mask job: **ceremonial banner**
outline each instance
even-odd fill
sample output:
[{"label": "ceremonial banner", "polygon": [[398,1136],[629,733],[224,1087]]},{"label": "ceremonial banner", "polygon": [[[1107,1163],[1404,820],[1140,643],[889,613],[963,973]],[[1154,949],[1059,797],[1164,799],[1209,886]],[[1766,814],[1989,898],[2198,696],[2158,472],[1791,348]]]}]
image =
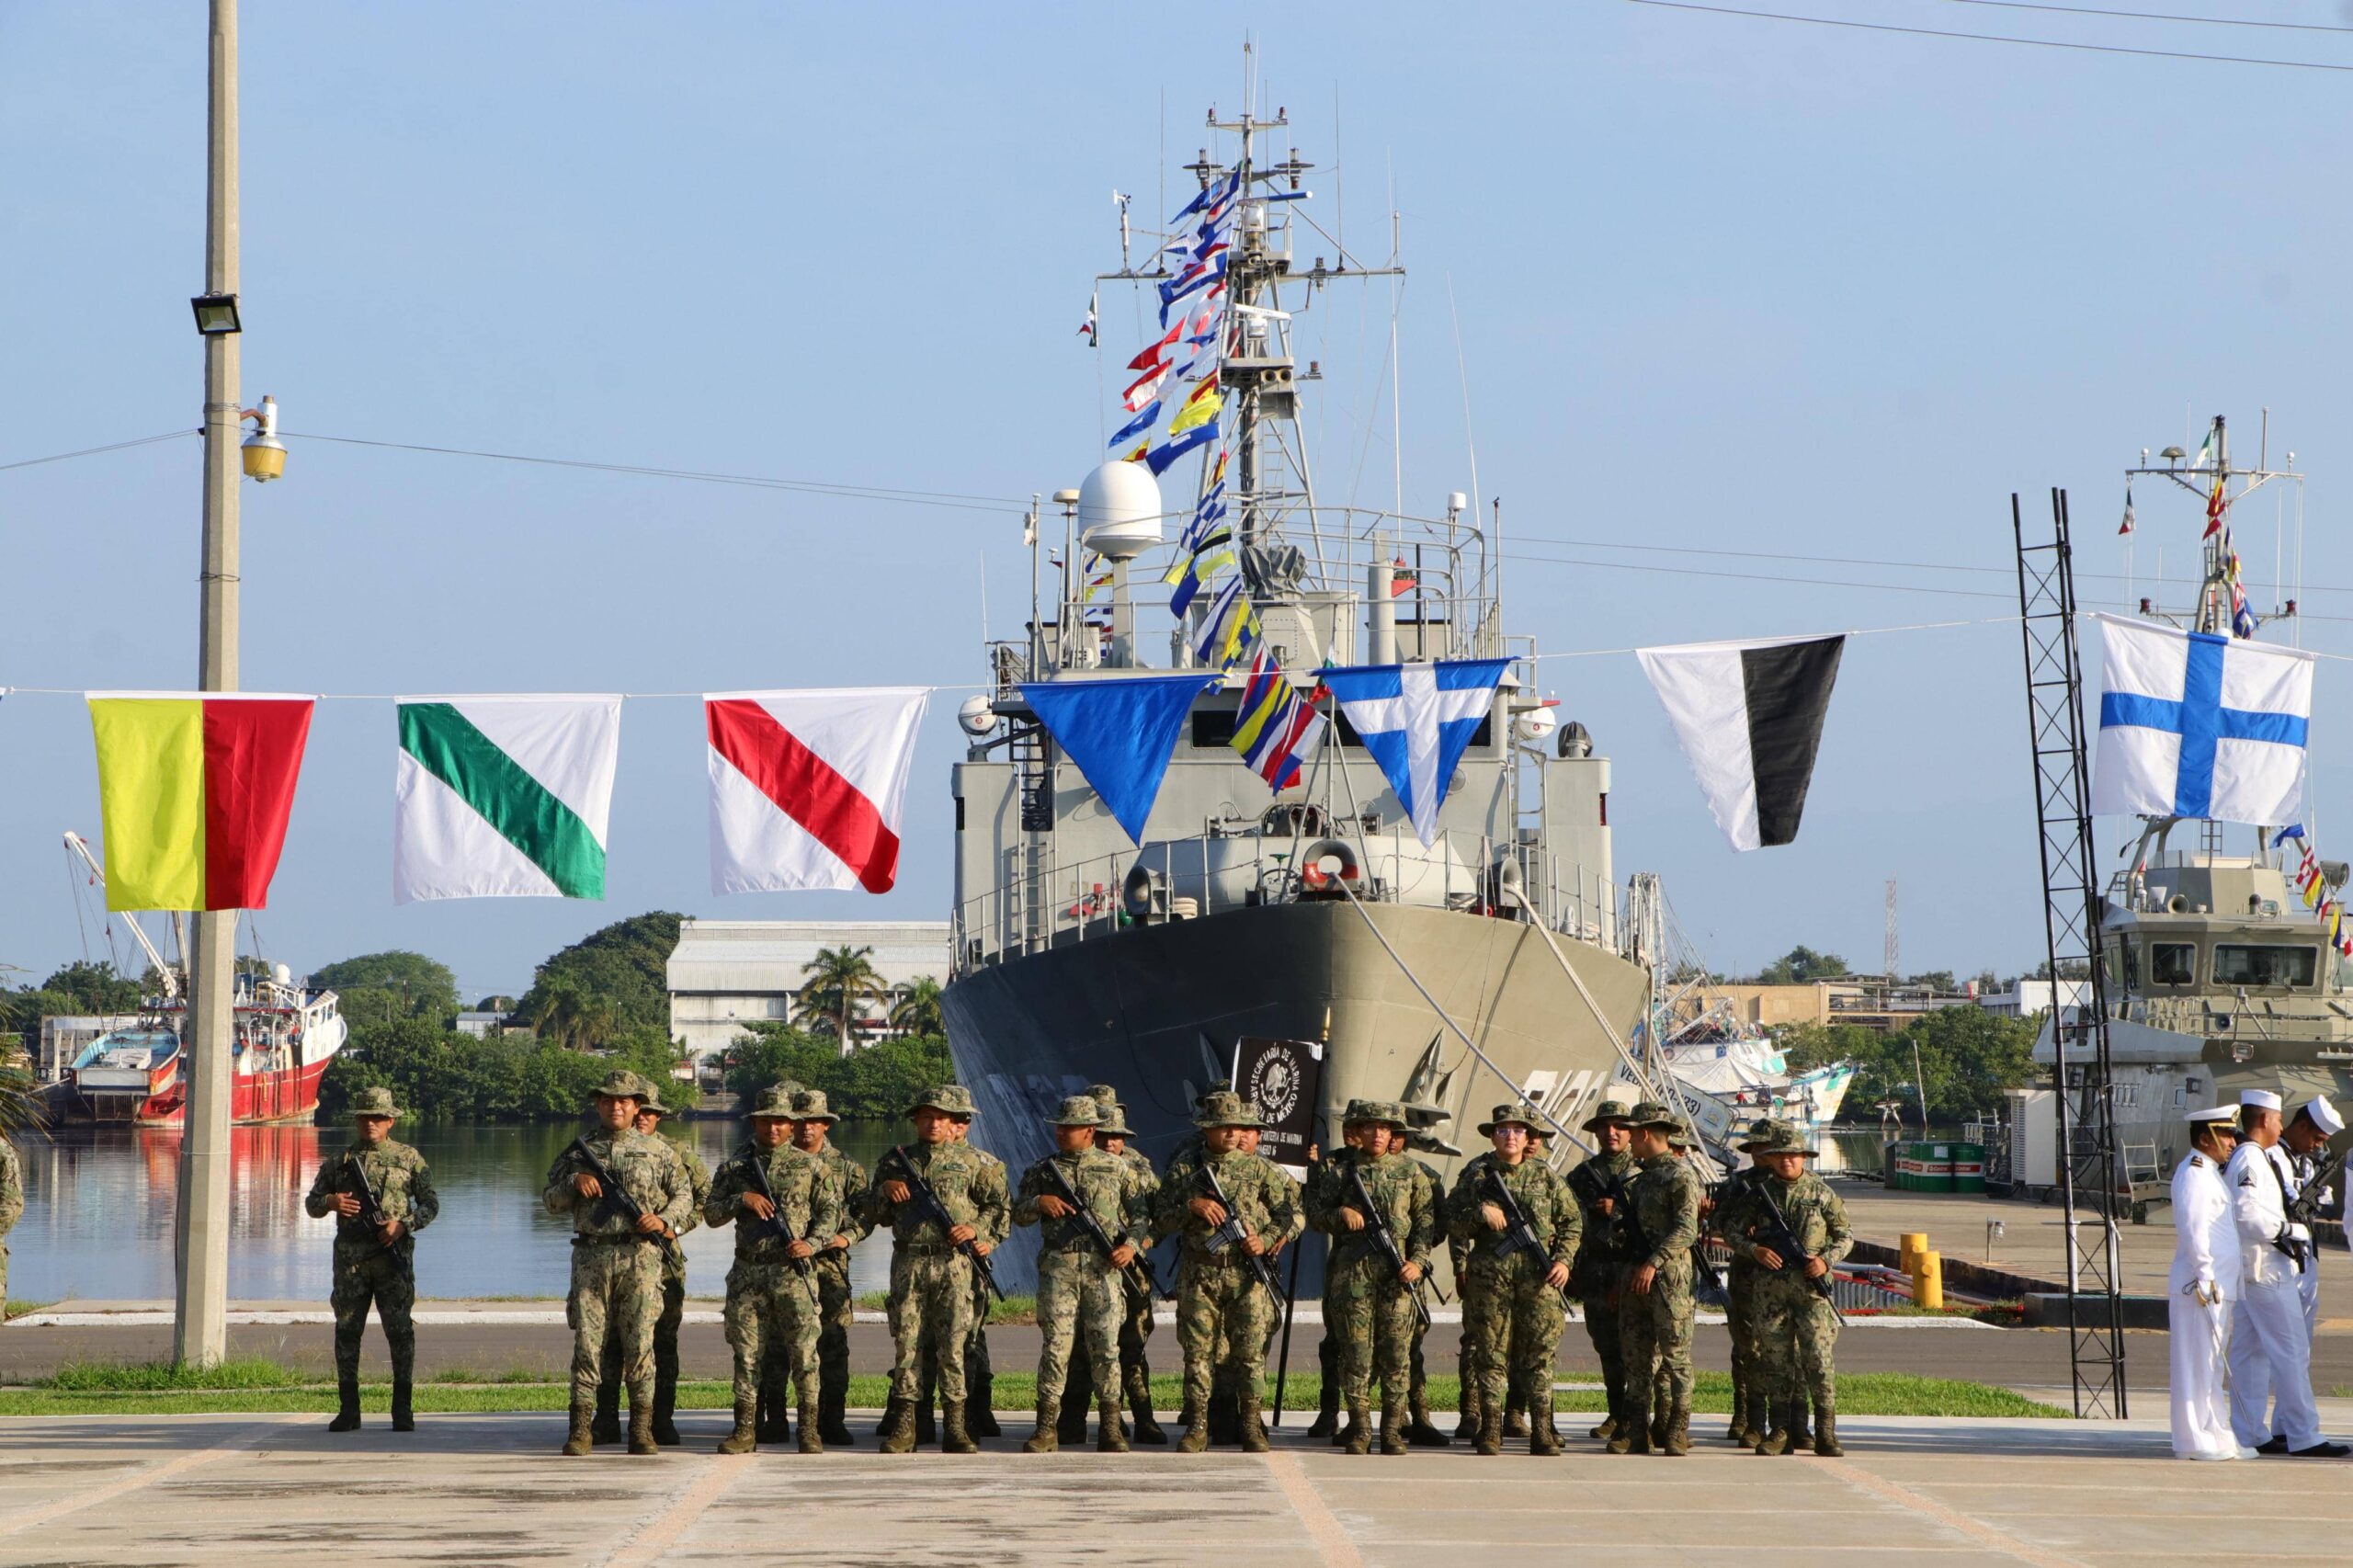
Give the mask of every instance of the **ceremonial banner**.
[{"label": "ceremonial banner", "polygon": [[396,698],[397,733],[393,881],[394,902],[477,897],[563,897],[598,900],[604,896],[610,801],[617,767],[620,696],[490,695]]},{"label": "ceremonial banner", "polygon": [[1383,773],[1425,846],[1434,842],[1438,833],[1438,813],[1463,750],[1492,710],[1495,690],[1509,661],[1498,659],[1369,666],[1319,671],[1319,677],[1339,701],[1343,713]]},{"label": "ceremonial banner", "polygon": [[1131,840],[1141,845],[1145,823],[1194,699],[1222,677],[1192,672],[1127,678],[1047,681],[1023,684],[1020,694],[1063,752],[1079,769]]},{"label": "ceremonial banner", "polygon": [[2092,778],[2091,807],[2094,813],[2169,815],[2263,824],[2292,821],[2300,813],[2304,752],[2312,699],[2313,653],[2207,633],[2188,633],[2159,623],[2099,615],[2104,652],[2098,743]]},{"label": "ceremonial banner", "polygon": [[1235,1092],[1255,1105],[1265,1126],[1259,1153],[1302,1181],[1307,1170],[1307,1146],[1319,1142],[1317,1118],[1320,1107],[1324,1046],[1309,1041],[1244,1037],[1237,1042],[1233,1077]]},{"label": "ceremonial banner", "polygon": [[1842,653],[1843,636],[1691,644],[1638,650],[1636,654],[1665,710],[1716,822],[1736,851],[1790,843],[1797,834]]},{"label": "ceremonial banner", "polygon": [[904,788],[930,687],[883,687],[746,692],[706,696],[712,889],[716,892],[861,888],[875,894],[890,891],[895,881]]},{"label": "ceremonial banner", "polygon": [[281,851],[313,705],[311,697],[236,693],[93,692],[85,694],[93,726],[101,795],[108,908],[114,911],[255,909],[266,907],[268,886]]}]

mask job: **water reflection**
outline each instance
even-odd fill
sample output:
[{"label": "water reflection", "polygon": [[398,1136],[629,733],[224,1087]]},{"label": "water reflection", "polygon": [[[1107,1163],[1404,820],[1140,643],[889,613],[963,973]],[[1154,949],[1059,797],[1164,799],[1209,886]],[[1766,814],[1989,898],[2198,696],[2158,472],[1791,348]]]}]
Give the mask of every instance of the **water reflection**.
[{"label": "water reflection", "polygon": [[[180,1138],[177,1130],[80,1126],[17,1140],[28,1190],[26,1213],[9,1237],[11,1293],[20,1301],[168,1299],[174,1290],[173,1227]],[[538,1199],[548,1167],[580,1127],[548,1124],[525,1126],[402,1126],[398,1136],[420,1148],[431,1165],[443,1203],[439,1220],[420,1240],[417,1261],[419,1293],[432,1297],[561,1295],[569,1274],[569,1223],[544,1210]],[[233,1129],[230,1293],[235,1300],[324,1301],[327,1294],[333,1225],[306,1215],[301,1202],[320,1162],[347,1146],[344,1129],[277,1126]],[[722,1296],[733,1245],[732,1228],[704,1228],[684,1238],[691,1294]],[[679,1130],[713,1167],[745,1139],[740,1122],[693,1121]],[[868,1165],[903,1131],[895,1124],[844,1124],[835,1130],[839,1145]],[[852,1258],[853,1287],[862,1293],[886,1288],[888,1237],[863,1245]]]}]

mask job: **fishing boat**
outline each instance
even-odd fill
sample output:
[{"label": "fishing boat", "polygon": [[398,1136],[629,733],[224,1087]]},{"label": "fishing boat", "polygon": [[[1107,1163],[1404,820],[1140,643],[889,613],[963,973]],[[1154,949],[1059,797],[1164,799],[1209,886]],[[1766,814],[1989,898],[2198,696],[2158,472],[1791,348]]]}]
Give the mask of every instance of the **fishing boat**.
[{"label": "fishing boat", "polygon": [[[1394,256],[1370,266],[1302,214],[1313,193],[1287,118],[1211,113],[1218,145],[1185,167],[1200,196],[1151,258],[1135,261],[1123,204],[1121,266],[1097,283],[1177,290],[1215,247],[1224,291],[1210,374],[1223,437],[1155,477],[1147,460],[1110,460],[1057,496],[1063,548],[1041,562],[1051,517],[1031,513],[1032,612],[1024,638],[990,644],[986,692],[963,705],[968,754],[954,768],[956,882],[950,979],[941,998],[951,1053],[982,1108],[974,1137],[1017,1167],[1049,1151],[1043,1119],[1066,1094],[1101,1081],[1121,1089],[1139,1148],[1162,1160],[1190,1134],[1195,1097],[1232,1073],[1245,1038],[1302,1040],[1321,1052],[1320,1136],[1336,1138],[1339,1108],[1360,1096],[1407,1103],[1422,1154],[1450,1175],[1491,1105],[1522,1096],[1573,1130],[1618,1078],[1644,1078],[1630,1050],[1651,985],[1612,863],[1609,758],[1544,694],[1540,650],[1504,624],[1501,506],[1456,491],[1424,511],[1332,504],[1316,488],[1302,412],[1325,371],[1294,353],[1293,328],[1339,290],[1402,276]],[[1475,659],[1508,661],[1445,788],[1434,834],[1422,836],[1369,743],[1318,687],[1346,665],[1428,670]],[[1265,661],[1312,696],[1329,727],[1293,783],[1275,790],[1232,744],[1250,722],[1251,663],[1222,670],[1201,643],[1217,624],[1208,590],[1173,618],[1156,601],[1211,503],[1226,505],[1241,585]],[[1147,817],[1131,836],[1041,720],[1040,706],[1066,682],[1142,681],[1189,671],[1201,676]],[[1060,568],[1051,598],[1037,585],[1045,567]],[[1189,226],[1205,206],[1227,224]]]}]

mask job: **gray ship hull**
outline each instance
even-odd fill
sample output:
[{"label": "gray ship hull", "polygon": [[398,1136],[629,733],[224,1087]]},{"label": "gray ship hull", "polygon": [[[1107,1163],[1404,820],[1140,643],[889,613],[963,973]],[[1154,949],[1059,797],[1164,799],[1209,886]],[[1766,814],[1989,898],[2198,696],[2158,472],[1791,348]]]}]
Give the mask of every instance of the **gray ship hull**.
[{"label": "gray ship hull", "polygon": [[[1472,1155],[1485,1146],[1475,1129],[1494,1106],[1533,1085],[1549,1111],[1574,1127],[1616,1074],[1619,1054],[1534,928],[1519,922],[1393,903],[1363,906],[1422,983],[1510,1081],[1483,1067],[1440,1021],[1350,903],[1310,901],[1236,910],[1205,918],[1138,927],[966,972],[942,996],[950,1051],[981,1110],[972,1136],[1017,1173],[1051,1149],[1045,1120],[1064,1096],[1105,1081],[1120,1089],[1139,1146],[1160,1165],[1190,1136],[1193,1096],[1226,1073],[1243,1036],[1321,1040],[1330,1031],[1321,1103],[1327,1137],[1351,1097],[1409,1098],[1445,1107],[1454,1119],[1438,1132]],[[1587,944],[1558,937],[1561,949],[1622,1038],[1642,1016],[1648,990],[1643,969]],[[1032,1277],[1035,1233],[1017,1232],[1002,1271],[1010,1289]],[[1460,1158],[1425,1154],[1450,1180]]]}]

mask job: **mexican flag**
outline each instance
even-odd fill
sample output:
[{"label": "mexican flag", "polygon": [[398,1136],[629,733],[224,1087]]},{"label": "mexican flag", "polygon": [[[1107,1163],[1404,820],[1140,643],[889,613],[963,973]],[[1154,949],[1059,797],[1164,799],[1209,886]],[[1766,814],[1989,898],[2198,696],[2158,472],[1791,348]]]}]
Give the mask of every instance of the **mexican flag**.
[{"label": "mexican flag", "polygon": [[461,897],[557,896],[588,899],[604,897],[609,806],[618,755],[619,695],[399,697],[393,881],[396,903]]}]

